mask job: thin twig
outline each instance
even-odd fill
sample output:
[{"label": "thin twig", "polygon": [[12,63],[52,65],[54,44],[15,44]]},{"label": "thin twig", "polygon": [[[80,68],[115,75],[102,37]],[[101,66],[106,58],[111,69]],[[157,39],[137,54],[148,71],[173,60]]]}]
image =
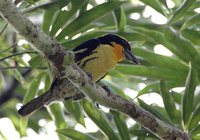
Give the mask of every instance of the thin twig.
[{"label": "thin twig", "polygon": [[[4,70],[13,69],[32,69],[32,67],[24,66],[25,67],[17,66],[12,66],[14,67],[10,66],[12,67],[0,67],[0,70]],[[36,69],[43,69],[41,70],[46,69],[47,69],[47,67],[36,67]]]},{"label": "thin twig", "polygon": [[5,60],[6,59],[16,56],[26,54],[37,53],[35,54],[39,53],[35,51],[28,51],[26,52],[22,52],[13,54],[8,56],[1,59],[0,58],[0,62]]},{"label": "thin twig", "polygon": [[22,13],[29,13],[41,8],[46,8],[47,6],[51,6],[53,4],[57,2],[58,1],[51,1],[44,3],[34,6],[33,6],[22,11]]},{"label": "thin twig", "polygon": [[6,23],[2,29],[0,33],[0,37],[8,25],[8,22],[6,22]]},{"label": "thin twig", "polygon": [[0,54],[5,52],[9,50],[10,49],[11,49],[16,46],[17,46],[17,43],[14,44],[7,48],[1,51],[0,50]]}]

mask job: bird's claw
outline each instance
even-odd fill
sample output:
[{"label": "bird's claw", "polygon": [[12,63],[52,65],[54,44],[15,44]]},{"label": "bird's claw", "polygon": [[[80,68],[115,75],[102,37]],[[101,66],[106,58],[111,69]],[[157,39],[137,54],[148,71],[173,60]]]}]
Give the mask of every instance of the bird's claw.
[{"label": "bird's claw", "polygon": [[85,73],[88,75],[89,79],[89,81],[92,81],[93,78],[91,73],[89,72]]},{"label": "bird's claw", "polygon": [[107,86],[105,85],[101,87],[107,92],[107,96],[111,96],[110,95],[112,92],[110,88]]},{"label": "bird's claw", "polygon": [[96,107],[99,109],[101,109],[99,104],[97,103],[95,103]]}]

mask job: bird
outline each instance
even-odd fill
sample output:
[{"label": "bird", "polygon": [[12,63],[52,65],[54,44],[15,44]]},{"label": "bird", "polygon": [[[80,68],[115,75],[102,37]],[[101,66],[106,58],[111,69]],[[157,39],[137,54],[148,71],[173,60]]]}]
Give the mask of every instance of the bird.
[{"label": "bird", "polygon": [[[97,83],[106,76],[108,72],[115,68],[118,63],[124,60],[128,60],[134,64],[140,64],[139,60],[134,56],[131,50],[131,46],[125,38],[116,34],[107,34],[88,40],[79,45],[73,49],[74,55],[75,53],[74,61],[84,72],[88,73],[91,78],[92,82]],[[80,92],[78,88],[73,85],[67,78],[61,78],[63,79],[58,79],[54,81],[52,85],[48,91],[30,101],[21,107],[17,112],[22,116],[27,116],[31,114],[41,107],[48,105],[56,101],[64,101],[71,98],[75,100],[81,99],[84,95]]]}]

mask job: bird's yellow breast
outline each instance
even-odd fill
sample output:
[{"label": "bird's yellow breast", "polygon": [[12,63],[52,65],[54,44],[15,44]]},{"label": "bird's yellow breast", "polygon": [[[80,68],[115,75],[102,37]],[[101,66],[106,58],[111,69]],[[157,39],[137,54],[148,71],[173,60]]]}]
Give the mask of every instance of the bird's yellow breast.
[{"label": "bird's yellow breast", "polygon": [[116,54],[113,47],[112,47],[108,45],[102,45],[101,43],[101,46],[96,48],[92,54],[80,61],[82,62],[79,64],[84,71],[91,74],[93,81],[93,82],[97,82],[99,80],[104,76],[112,69],[115,67],[118,62],[118,60],[116,58]]}]

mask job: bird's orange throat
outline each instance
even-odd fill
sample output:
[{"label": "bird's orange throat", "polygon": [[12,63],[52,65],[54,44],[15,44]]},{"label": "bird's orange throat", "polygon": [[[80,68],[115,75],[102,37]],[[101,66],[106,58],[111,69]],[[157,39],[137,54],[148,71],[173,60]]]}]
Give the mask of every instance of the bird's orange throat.
[{"label": "bird's orange throat", "polygon": [[111,43],[113,47],[113,49],[115,56],[116,61],[119,62],[125,59],[125,56],[123,52],[124,52],[124,49],[121,45],[114,42],[111,42]]}]

